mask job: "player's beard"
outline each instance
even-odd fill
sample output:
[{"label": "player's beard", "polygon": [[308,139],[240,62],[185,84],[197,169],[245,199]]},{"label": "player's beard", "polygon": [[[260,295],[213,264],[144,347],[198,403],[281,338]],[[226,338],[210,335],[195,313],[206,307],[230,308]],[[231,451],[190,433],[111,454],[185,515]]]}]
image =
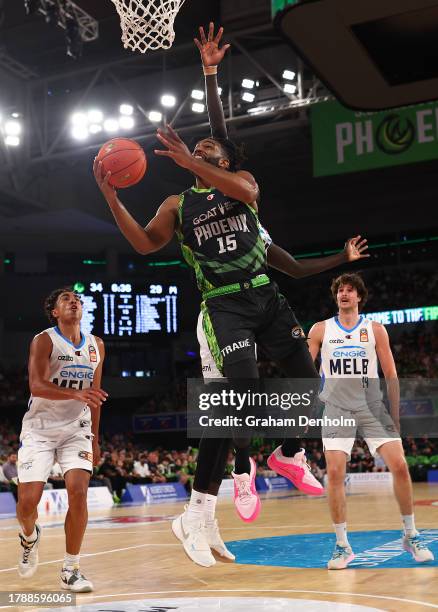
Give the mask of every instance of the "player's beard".
[{"label": "player's beard", "polygon": [[[220,166],[219,164],[221,159],[224,157],[220,156],[209,156],[204,158],[203,157],[203,161],[212,165],[219,168]],[[202,179],[197,174],[193,173],[194,178],[200,178],[201,181]]]}]

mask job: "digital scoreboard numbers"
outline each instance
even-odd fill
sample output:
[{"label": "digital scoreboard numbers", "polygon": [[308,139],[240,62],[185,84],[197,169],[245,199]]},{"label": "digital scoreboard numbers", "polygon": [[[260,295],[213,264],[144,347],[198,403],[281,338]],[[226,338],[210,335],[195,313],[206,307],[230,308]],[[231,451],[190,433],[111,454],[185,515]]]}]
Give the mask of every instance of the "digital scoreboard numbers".
[{"label": "digital scoreboard numbers", "polygon": [[104,337],[141,339],[150,334],[175,334],[178,330],[178,287],[174,285],[155,284],[121,283],[90,282],[90,283],[77,283],[74,287],[82,287],[81,296],[83,304],[83,314],[81,326],[84,333],[91,333]]}]

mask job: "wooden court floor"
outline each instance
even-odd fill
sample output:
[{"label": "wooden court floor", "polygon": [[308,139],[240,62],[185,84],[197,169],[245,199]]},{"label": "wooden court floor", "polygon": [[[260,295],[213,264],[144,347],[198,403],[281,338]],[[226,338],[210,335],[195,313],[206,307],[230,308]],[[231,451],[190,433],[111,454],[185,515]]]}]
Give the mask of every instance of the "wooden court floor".
[{"label": "wooden court floor", "polygon": [[[218,562],[213,568],[201,568],[189,560],[170,530],[170,518],[182,511],[182,503],[126,507],[90,513],[90,523],[85,536],[81,569],[94,584],[95,593],[78,595],[77,605],[153,598],[204,597],[278,597],[295,599],[297,610],[303,609],[298,601],[307,599],[355,604],[381,610],[419,611],[438,607],[438,568],[423,566],[412,568],[374,569],[351,569],[335,572],[322,569],[301,569]],[[331,527],[325,498],[318,499],[278,494],[273,498],[263,497],[261,515],[255,523],[249,525],[241,522],[235,514],[231,499],[219,500],[218,515],[224,540],[229,541],[294,534],[331,532]],[[35,590],[58,590],[59,571],[64,552],[63,516],[52,515],[39,518],[44,527],[40,551],[40,565],[36,574],[28,581],[22,581],[15,570],[19,546],[15,519],[0,520],[0,591]],[[357,493],[348,497],[349,531],[400,529],[398,509],[389,489]],[[425,502],[415,507],[418,528],[435,529],[438,523],[438,505],[427,505],[427,500],[438,500],[438,485],[415,484],[416,500]],[[332,555],[329,547],[325,556]],[[104,522],[105,517],[115,522]]]}]

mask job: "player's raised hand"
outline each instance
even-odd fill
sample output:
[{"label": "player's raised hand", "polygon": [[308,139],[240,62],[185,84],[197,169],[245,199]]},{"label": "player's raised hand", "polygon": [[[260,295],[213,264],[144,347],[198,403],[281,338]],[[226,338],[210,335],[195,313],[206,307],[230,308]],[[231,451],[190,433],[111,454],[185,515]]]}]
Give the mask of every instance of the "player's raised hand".
[{"label": "player's raised hand", "polygon": [[205,35],[204,28],[199,26],[200,40],[196,37],[194,41],[200,52],[203,66],[206,67],[217,66],[222,60],[226,52],[230,48],[231,44],[226,44],[219,48],[219,44],[221,40],[224,31],[223,27],[220,27],[216,35],[214,35],[214,23],[210,21],[208,35],[208,39]]},{"label": "player's raised hand", "polygon": [[368,248],[367,240],[358,235],[358,236],[349,239],[345,244],[344,251],[346,255],[347,261],[355,261],[364,258],[371,257],[367,252]]},{"label": "player's raised hand", "polygon": [[177,133],[170,125],[166,125],[166,130],[159,128],[157,131],[157,138],[163,145],[167,147],[167,150],[154,150],[155,154],[172,158],[178,165],[184,168],[189,168],[193,161],[193,157],[187,146],[182,140]]},{"label": "player's raised hand", "polygon": [[99,188],[107,201],[113,199],[118,195],[115,189],[109,182],[111,171],[105,174],[103,168],[103,163],[95,158],[93,165],[93,172],[94,176]]}]

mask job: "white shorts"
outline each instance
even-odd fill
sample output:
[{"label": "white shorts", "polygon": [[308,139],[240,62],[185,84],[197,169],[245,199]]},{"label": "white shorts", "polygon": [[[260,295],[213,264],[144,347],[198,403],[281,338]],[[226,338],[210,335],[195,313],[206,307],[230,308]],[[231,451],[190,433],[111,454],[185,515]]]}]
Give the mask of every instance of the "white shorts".
[{"label": "white shorts", "polygon": [[357,422],[354,426],[322,426],[322,437],[324,450],[330,450],[343,451],[349,458],[357,433],[364,439],[372,456],[375,456],[379,448],[386,443],[401,440],[390,416],[383,402],[378,402],[372,405],[348,410],[326,402],[324,411],[324,415],[331,419],[352,418]]},{"label": "white shorts", "polygon": [[26,422],[20,436],[20,447],[18,451],[18,482],[47,482],[48,477],[55,462],[59,463],[63,474],[72,469],[83,469],[91,473],[93,469],[91,422],[82,418],[59,428],[53,428],[53,422],[50,429],[44,427],[41,418]]},{"label": "white shorts", "polygon": [[203,316],[201,311],[199,314],[197,326],[197,337],[200,348],[200,355],[202,367],[202,372],[203,378],[223,378],[223,376],[219,370],[210,351],[205,333],[203,327]]}]

